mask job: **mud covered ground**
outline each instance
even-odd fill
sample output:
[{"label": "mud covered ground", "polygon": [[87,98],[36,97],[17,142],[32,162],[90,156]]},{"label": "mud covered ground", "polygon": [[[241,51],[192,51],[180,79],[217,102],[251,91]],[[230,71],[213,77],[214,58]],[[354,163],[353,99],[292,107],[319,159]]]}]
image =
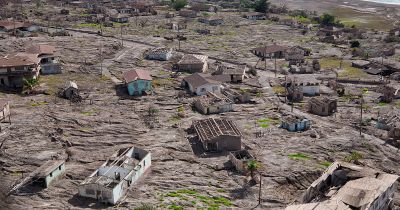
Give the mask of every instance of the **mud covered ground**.
[{"label": "mud covered ground", "polygon": [[[6,200],[9,209],[61,209],[112,208],[78,196],[78,185],[118,149],[132,144],[152,152],[152,169],[128,191],[127,195],[118,207],[122,209],[131,209],[145,203],[161,209],[182,207],[186,209],[218,207],[222,208],[233,207],[248,209],[257,206],[258,186],[248,185],[249,176],[237,173],[232,170],[216,170],[229,160],[227,154],[204,153],[188,129],[192,120],[209,118],[192,110],[191,105],[192,97],[177,98],[178,93],[184,91],[178,87],[183,76],[176,78],[171,77],[171,63],[143,60],[142,53],[152,45],[164,46],[166,41],[158,37],[126,34],[126,38],[147,42],[143,44],[125,41],[123,48],[118,47],[118,40],[75,32],[73,37],[50,38],[46,37],[1,40],[2,55],[9,51],[21,50],[27,43],[47,43],[55,45],[59,50],[65,67],[62,75],[41,76],[40,81],[50,95],[42,94],[28,96],[10,93],[0,93],[0,97],[11,100],[12,125],[1,123],[3,130],[1,138],[6,139],[0,158],[2,189],[7,189],[47,160],[55,158],[66,158],[66,173],[46,189],[28,186]],[[292,133],[278,128],[280,116],[291,109],[276,97],[268,83],[274,73],[258,70],[259,78],[252,78],[251,83],[261,86],[253,96],[255,103],[235,105],[234,112],[225,113],[211,117],[224,117],[234,120],[243,134],[243,143],[262,164],[262,205],[258,208],[273,209],[282,209],[297,200],[301,194],[322,172],[332,161],[348,159],[354,151],[363,155],[359,163],[391,173],[400,174],[400,157],[397,149],[385,143],[382,139],[366,134],[360,137],[357,128],[352,125],[358,113],[357,108],[348,108],[348,102],[340,102],[338,115],[329,117],[321,117],[305,113],[304,103],[295,105],[294,112],[308,117],[312,122],[312,129],[302,133]],[[253,47],[275,41],[287,45],[306,44],[316,51],[316,56],[320,57],[332,54],[341,56],[347,52],[313,41],[304,41],[299,32],[286,27],[262,22],[254,25],[246,24],[238,29],[231,29],[234,33],[218,35],[190,39],[181,46],[183,50],[203,53],[228,60],[232,60],[254,65],[258,61],[247,51]],[[124,87],[115,86],[110,77],[122,80],[121,73],[136,68],[148,70],[153,75],[154,95],[135,98],[127,97]],[[76,81],[85,100],[82,104],[72,104],[68,101],[55,97],[57,90],[70,80]],[[155,117],[148,117],[149,108],[157,110]],[[239,89],[254,88],[246,85],[232,85]],[[213,30],[224,30],[232,26],[222,26]],[[273,61],[268,61],[268,68],[273,68]],[[108,77],[101,74],[102,70],[110,73]],[[399,196],[396,196],[396,206],[400,205]],[[256,132],[261,132],[263,137],[256,137]],[[102,57],[103,65],[98,64]],[[282,66],[284,61],[277,61]],[[197,23],[189,26],[195,28]]]}]

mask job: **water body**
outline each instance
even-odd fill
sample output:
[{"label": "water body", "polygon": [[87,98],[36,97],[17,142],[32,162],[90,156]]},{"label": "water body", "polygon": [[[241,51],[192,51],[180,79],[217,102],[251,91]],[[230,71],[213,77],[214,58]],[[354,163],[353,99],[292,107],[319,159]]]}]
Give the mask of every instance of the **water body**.
[{"label": "water body", "polygon": [[365,1],[380,3],[385,4],[400,5],[400,0],[362,0]]}]

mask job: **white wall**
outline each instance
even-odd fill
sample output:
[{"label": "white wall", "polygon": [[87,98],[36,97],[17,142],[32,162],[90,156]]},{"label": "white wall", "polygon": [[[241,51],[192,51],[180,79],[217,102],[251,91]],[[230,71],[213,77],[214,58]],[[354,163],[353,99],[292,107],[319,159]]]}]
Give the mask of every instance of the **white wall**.
[{"label": "white wall", "polygon": [[303,94],[310,95],[314,95],[319,94],[320,90],[319,92],[319,86],[301,86],[302,88]]},{"label": "white wall", "polygon": [[[215,93],[219,93],[221,92],[221,88],[220,85],[216,84],[205,84],[205,85],[198,87],[195,91],[196,95],[202,96],[200,95],[205,95],[207,91]],[[200,91],[203,89],[204,87],[204,91]],[[214,90],[215,89],[217,90]]]}]

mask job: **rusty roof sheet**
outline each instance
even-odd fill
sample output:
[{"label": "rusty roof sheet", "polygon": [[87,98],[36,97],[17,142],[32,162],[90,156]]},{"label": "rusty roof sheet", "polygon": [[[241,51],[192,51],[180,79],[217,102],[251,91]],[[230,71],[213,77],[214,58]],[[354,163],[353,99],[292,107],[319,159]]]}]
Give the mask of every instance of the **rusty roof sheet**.
[{"label": "rusty roof sheet", "polygon": [[6,68],[22,66],[28,66],[35,65],[35,62],[34,62],[29,58],[25,56],[8,56],[6,57],[0,58],[0,68]]},{"label": "rusty roof sheet", "polygon": [[209,118],[207,119],[193,121],[193,126],[200,140],[203,142],[211,141],[217,137],[224,135],[233,136],[242,136],[242,134],[235,124],[232,120],[222,118],[220,119]]},{"label": "rusty roof sheet", "polygon": [[149,72],[144,70],[130,70],[132,71],[125,72],[124,77],[126,83],[129,83],[133,81],[140,80],[147,80],[151,81],[152,79],[152,78]]},{"label": "rusty roof sheet", "polygon": [[179,64],[203,64],[208,61],[207,60],[208,56],[203,55],[187,54],[185,55],[184,55],[178,63]]},{"label": "rusty roof sheet", "polygon": [[42,55],[40,54],[54,54],[56,52],[56,48],[55,47],[50,45],[41,44],[39,45],[35,45],[30,47],[26,49],[26,53]]}]

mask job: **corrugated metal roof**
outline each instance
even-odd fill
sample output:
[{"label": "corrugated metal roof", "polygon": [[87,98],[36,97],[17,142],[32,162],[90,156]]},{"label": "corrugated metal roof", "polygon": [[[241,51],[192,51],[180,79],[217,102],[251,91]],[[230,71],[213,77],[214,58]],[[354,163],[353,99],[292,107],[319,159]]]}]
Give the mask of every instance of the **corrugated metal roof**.
[{"label": "corrugated metal roof", "polygon": [[151,81],[152,79],[152,78],[149,72],[144,70],[130,70],[132,71],[125,72],[124,77],[126,83],[130,83],[130,82],[138,80],[138,79],[143,80],[147,80]]}]

